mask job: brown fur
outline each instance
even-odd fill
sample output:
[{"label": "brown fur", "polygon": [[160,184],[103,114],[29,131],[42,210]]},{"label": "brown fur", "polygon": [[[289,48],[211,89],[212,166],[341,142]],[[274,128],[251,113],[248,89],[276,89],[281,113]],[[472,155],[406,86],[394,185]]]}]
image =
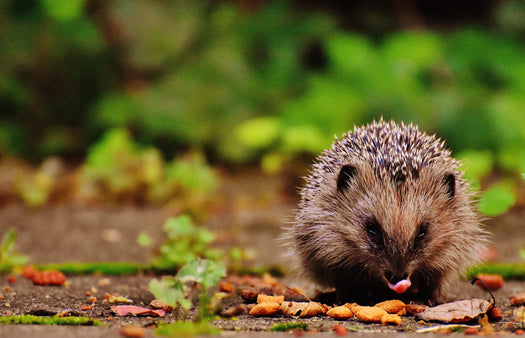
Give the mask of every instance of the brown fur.
[{"label": "brown fur", "polygon": [[[476,262],[478,252],[486,242],[486,233],[481,227],[469,186],[458,169],[459,163],[451,157],[443,142],[418,130],[417,126],[381,121],[357,128],[345,135],[319,156],[301,192],[301,200],[294,224],[288,233],[294,243],[294,255],[299,258],[302,269],[320,285],[336,288],[341,301],[371,302],[389,298],[421,301],[432,304],[444,301],[446,285],[469,265]],[[406,292],[398,295],[388,288],[387,276],[395,281],[408,276],[413,284]]]}]

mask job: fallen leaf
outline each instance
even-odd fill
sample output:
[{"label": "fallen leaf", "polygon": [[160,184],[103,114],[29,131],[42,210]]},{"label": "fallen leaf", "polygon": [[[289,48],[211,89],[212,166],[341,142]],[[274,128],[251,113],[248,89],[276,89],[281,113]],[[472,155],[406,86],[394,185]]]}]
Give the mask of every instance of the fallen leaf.
[{"label": "fallen leaf", "polygon": [[220,315],[224,317],[231,317],[240,315],[244,314],[248,312],[247,307],[245,304],[238,304],[240,305],[232,306],[230,307],[221,311]]},{"label": "fallen leaf", "polygon": [[125,316],[129,314],[139,316],[158,316],[162,317],[165,315],[165,311],[160,309],[154,310],[149,309],[142,307],[130,305],[118,305],[116,306],[112,306],[111,309],[114,313],[120,316]]},{"label": "fallen leaf", "polygon": [[174,310],[173,306],[170,305],[158,299],[155,299],[150,302],[150,306],[156,309],[161,309],[168,313],[170,313]]},{"label": "fallen leaf", "polygon": [[468,322],[486,313],[492,308],[492,303],[479,299],[472,299],[470,300],[465,300],[442,304],[437,306],[428,308],[423,312],[417,314],[417,317],[426,321],[437,321],[447,323],[459,323]]},{"label": "fallen leaf", "polygon": [[513,310],[513,320],[516,322],[522,324],[520,325],[525,325],[525,308],[524,306],[520,306],[520,307]]}]

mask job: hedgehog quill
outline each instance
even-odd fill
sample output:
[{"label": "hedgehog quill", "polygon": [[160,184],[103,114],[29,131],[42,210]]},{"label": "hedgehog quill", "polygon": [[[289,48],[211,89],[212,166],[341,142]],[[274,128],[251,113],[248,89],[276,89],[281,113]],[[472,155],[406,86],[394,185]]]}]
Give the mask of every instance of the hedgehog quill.
[{"label": "hedgehog quill", "polygon": [[487,233],[482,227],[476,209],[472,191],[459,168],[459,162],[453,158],[442,140],[420,131],[416,125],[391,122],[382,119],[365,126],[356,127],[334,143],[317,158],[301,192],[301,198],[293,226],[289,230],[288,236],[292,239],[294,253],[303,271],[321,286],[335,287],[339,301],[373,302],[392,298],[435,304],[445,301],[445,288],[469,265],[477,262],[479,253],[486,243]]}]

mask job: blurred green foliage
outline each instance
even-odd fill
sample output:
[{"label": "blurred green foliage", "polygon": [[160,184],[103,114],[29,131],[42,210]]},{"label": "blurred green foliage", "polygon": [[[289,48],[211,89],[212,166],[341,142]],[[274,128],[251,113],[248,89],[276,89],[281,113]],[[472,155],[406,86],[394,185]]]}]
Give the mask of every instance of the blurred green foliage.
[{"label": "blurred green foliage", "polygon": [[[103,189],[117,196],[145,190],[148,201],[164,200],[175,191],[194,190],[209,191],[214,184],[210,172],[202,166],[204,159],[198,154],[189,162],[164,163],[163,159],[186,153],[189,149],[219,163],[260,162],[265,172],[278,172],[287,163],[301,155],[313,156],[325,148],[338,136],[359,124],[383,117],[418,123],[422,129],[442,137],[455,152],[464,154],[465,167],[475,186],[487,190],[484,179],[496,169],[512,176],[515,184],[523,181],[518,175],[525,173],[525,60],[525,21],[518,19],[525,15],[525,6],[519,1],[509,1],[494,7],[494,27],[462,27],[446,32],[420,31],[394,31],[373,40],[365,34],[345,31],[337,27],[334,18],[317,12],[298,11],[285,0],[269,1],[251,11],[229,2],[203,0],[162,2],[134,1],[42,0],[26,1],[6,0],[0,3],[0,127],[0,153],[37,159],[52,155],[76,156],[88,152],[84,176],[94,184],[82,185],[86,195]],[[20,185],[16,188],[29,204],[40,205],[47,195],[45,186],[39,191]],[[493,198],[485,198],[507,201],[493,211],[482,206],[483,213],[492,214],[514,201],[501,196],[516,193],[496,182]],[[140,145],[130,141],[130,130]]]},{"label": "blurred green foliage", "polygon": [[195,260],[198,258],[206,258],[216,260],[220,257],[221,252],[210,248],[209,245],[214,239],[214,235],[205,228],[196,227],[188,215],[182,215],[175,218],[171,218],[166,221],[164,225],[164,230],[167,236],[167,241],[160,246],[160,255],[158,260],[154,265],[161,269],[165,269],[176,268]]},{"label": "blurred green foliage", "polygon": [[151,147],[143,147],[134,142],[127,130],[120,128],[110,130],[96,143],[88,150],[88,154],[79,179],[80,191],[79,195],[86,199],[109,197],[118,200],[135,199],[158,203],[163,203],[178,198],[179,202],[185,200],[188,207],[194,206],[207,200],[210,194],[216,187],[217,183],[216,175],[207,164],[202,156],[196,153],[166,163],[158,150]]},{"label": "blurred green foliage", "polygon": [[16,239],[16,233],[12,230],[8,230],[3,236],[0,245],[0,271],[4,272],[6,271],[10,271],[14,268],[22,266],[29,261],[29,257],[22,255],[18,254],[15,249]]}]

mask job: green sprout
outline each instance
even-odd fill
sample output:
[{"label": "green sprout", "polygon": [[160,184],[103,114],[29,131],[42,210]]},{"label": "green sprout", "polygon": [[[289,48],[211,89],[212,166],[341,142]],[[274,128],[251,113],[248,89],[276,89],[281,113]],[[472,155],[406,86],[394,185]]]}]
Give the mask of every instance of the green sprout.
[{"label": "green sprout", "polygon": [[0,245],[0,271],[6,271],[10,270],[14,267],[19,266],[23,266],[28,262],[29,258],[26,256],[18,254],[15,250],[16,234],[13,230],[8,230],[5,234]]}]

